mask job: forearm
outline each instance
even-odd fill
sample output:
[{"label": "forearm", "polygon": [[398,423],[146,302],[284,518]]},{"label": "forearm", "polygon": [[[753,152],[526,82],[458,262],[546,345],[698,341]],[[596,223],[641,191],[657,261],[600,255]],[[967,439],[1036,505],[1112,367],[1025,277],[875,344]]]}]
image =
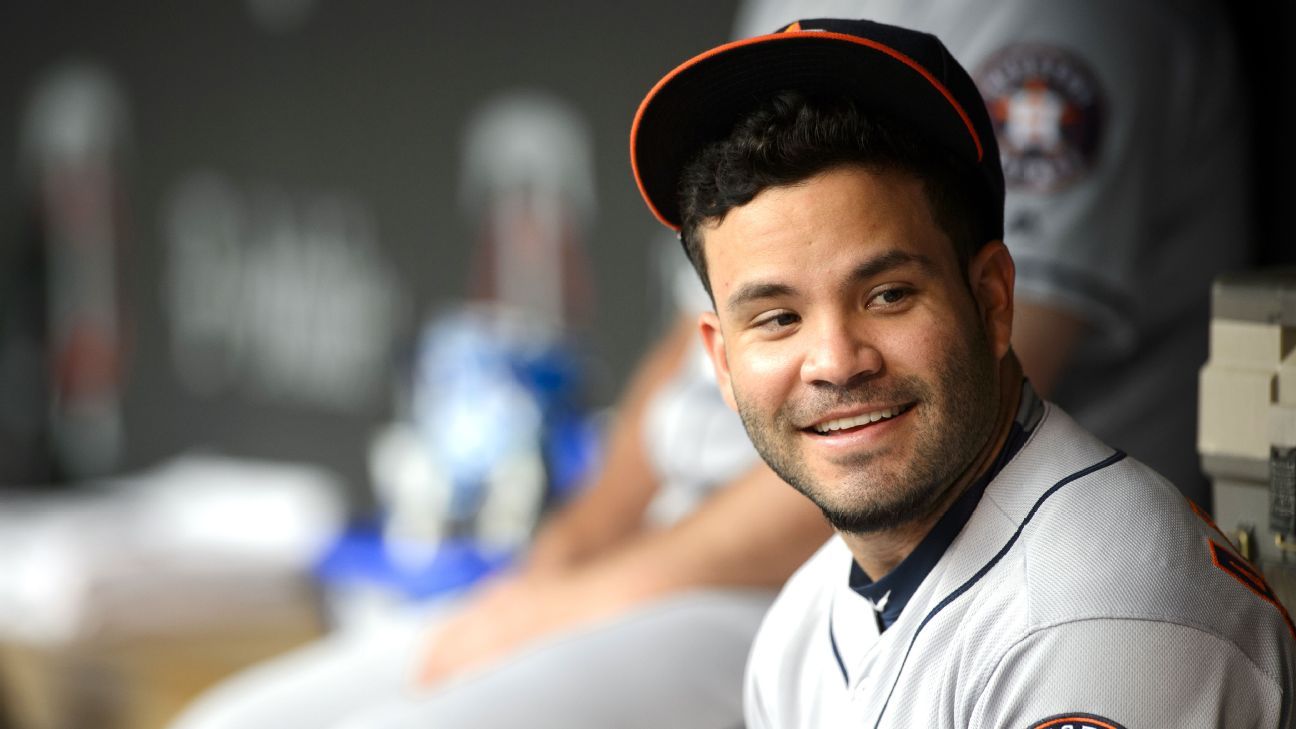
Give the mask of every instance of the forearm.
[{"label": "forearm", "polygon": [[640,603],[686,590],[709,587],[778,588],[832,533],[818,508],[775,476],[761,463],[739,479],[715,494],[693,514],[671,528],[643,533],[597,561],[588,564],[569,575],[567,589],[581,597],[572,601],[594,617],[618,612]]},{"label": "forearm", "polygon": [[690,589],[710,587],[778,587],[831,533],[817,509],[761,465],[711,498],[690,517],[670,529],[638,533],[597,558],[550,572],[525,572],[516,579],[498,579],[480,591],[472,607],[434,633],[421,681],[431,683],[468,668],[494,660],[537,638],[620,615],[641,604]]}]

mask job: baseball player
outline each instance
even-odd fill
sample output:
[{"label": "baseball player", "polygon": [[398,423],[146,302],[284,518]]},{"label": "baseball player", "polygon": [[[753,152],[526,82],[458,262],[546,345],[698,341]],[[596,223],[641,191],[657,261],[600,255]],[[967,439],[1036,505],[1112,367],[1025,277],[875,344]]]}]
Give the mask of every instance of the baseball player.
[{"label": "baseball player", "polygon": [[1036,388],[1100,437],[1154,467],[1200,505],[1211,508],[1207,481],[1201,473],[1195,448],[1197,373],[1206,359],[1210,282],[1221,272],[1245,268],[1252,263],[1248,209],[1244,99],[1227,19],[1214,0],[1057,0],[747,0],[738,19],[740,37],[762,34],[804,17],[861,17],[933,33],[972,75],[989,106],[1004,164],[1007,190],[1005,240],[1017,265],[1017,307],[1013,344]]},{"label": "baseball player", "polygon": [[1259,574],[1236,554],[1206,516],[1155,471],[1091,436],[1058,407],[1038,400],[1012,349],[1015,264],[1003,242],[1005,181],[993,120],[971,78],[933,35],[868,21],[818,19],[710,50],[675,68],[650,91],[634,120],[631,160],[650,211],[680,235],[717,307],[698,324],[721,389],[766,463],[821,509],[839,533],[788,582],[761,627],[747,669],[746,712],[748,727],[996,727],[1291,726],[1296,627]]}]

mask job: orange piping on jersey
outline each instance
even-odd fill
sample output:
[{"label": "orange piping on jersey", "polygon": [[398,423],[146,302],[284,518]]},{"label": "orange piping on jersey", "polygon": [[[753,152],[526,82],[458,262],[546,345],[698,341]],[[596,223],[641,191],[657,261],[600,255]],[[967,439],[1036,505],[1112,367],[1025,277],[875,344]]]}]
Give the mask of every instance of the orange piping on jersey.
[{"label": "orange piping on jersey", "polygon": [[1201,519],[1213,528],[1217,528],[1213,519],[1203,508],[1190,498],[1185,497],[1186,500],[1191,510]]},{"label": "orange piping on jersey", "polygon": [[962,120],[976,148],[978,163],[982,161],[984,154],[983,145],[967,113],[947,88],[924,67],[912,58],[884,44],[849,34],[824,31],[812,31],[794,30],[790,27],[788,31],[734,41],[717,47],[698,55],[675,68],[655,84],[639,107],[633,120],[630,139],[632,170],[638,188],[654,216],[670,229],[678,231],[681,227],[666,220],[648,196],[639,173],[635,151],[637,136],[643,114],[650,102],[664,85],[684,71],[711,57],[736,48],[761,43],[808,37],[834,39],[868,47],[881,52],[903,63],[916,71],[942,95]]},{"label": "orange piping on jersey", "polygon": [[1210,514],[1206,511],[1192,499],[1184,497],[1193,513],[1210,527],[1223,536],[1223,534],[1219,529]]},{"label": "orange piping on jersey", "polygon": [[1190,498],[1184,497],[1193,513],[1199,518],[1228,544],[1233,545],[1233,541],[1217,526],[1210,514],[1206,511]]},{"label": "orange piping on jersey", "polygon": [[1067,723],[1082,723],[1087,726],[1093,726],[1102,729],[1119,729],[1116,725],[1082,716],[1064,717],[1053,719],[1044,724],[1034,725],[1033,729],[1048,729],[1061,726]]}]

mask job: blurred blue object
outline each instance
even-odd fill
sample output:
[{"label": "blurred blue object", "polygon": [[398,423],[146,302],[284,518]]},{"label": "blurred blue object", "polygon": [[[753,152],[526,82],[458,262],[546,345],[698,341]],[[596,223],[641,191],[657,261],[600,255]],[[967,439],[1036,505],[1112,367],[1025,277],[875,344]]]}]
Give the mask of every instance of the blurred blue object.
[{"label": "blurred blue object", "polygon": [[[411,417],[435,464],[445,471],[453,485],[452,520],[470,520],[477,515],[490,487],[493,470],[519,451],[533,450],[545,464],[545,484],[538,484],[547,503],[579,481],[593,460],[595,441],[585,409],[585,371],[573,345],[555,328],[517,312],[499,307],[476,305],[452,310],[433,320],[421,335],[414,365]],[[523,483],[498,487],[521,491]]]},{"label": "blurred blue object", "polygon": [[355,523],[341,535],[317,563],[314,574],[321,583],[334,589],[381,589],[400,601],[416,601],[453,592],[511,563],[512,554],[505,551],[487,552],[471,540],[462,538],[447,539],[440,546],[431,562],[416,568],[391,558],[384,541],[380,524],[373,522]]},{"label": "blurred blue object", "polygon": [[479,304],[452,308],[429,320],[418,337],[411,364],[405,416],[381,433],[371,449],[371,471],[380,514],[377,525],[358,525],[342,536],[320,563],[316,574],[324,584],[347,592],[364,582],[400,601],[418,600],[459,588],[508,563],[527,544],[545,509],[569,497],[597,461],[599,446],[598,430],[586,408],[586,369],[574,343],[555,327],[504,307]]},{"label": "blurred blue object", "polygon": [[550,474],[550,503],[562,503],[575,492],[595,466],[600,455],[601,435],[600,428],[595,419],[583,412],[564,412],[560,410],[552,416],[546,450]]}]

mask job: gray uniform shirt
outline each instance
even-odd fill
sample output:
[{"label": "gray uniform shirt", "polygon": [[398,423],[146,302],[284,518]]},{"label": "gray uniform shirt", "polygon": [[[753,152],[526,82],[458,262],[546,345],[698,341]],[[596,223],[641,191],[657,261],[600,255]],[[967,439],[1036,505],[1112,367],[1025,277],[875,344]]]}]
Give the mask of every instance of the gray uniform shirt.
[{"label": "gray uniform shirt", "polygon": [[1057,407],[1048,405],[1028,440],[989,483],[957,535],[923,577],[893,624],[883,632],[871,604],[848,582],[853,557],[836,536],[790,579],[765,619],[749,659],[745,701],[748,728],[914,727],[996,729],[1047,727],[1290,727],[1295,647],[1290,619],[1255,572],[1232,551],[1225,538],[1169,484],[1147,467],[1096,440]]}]

